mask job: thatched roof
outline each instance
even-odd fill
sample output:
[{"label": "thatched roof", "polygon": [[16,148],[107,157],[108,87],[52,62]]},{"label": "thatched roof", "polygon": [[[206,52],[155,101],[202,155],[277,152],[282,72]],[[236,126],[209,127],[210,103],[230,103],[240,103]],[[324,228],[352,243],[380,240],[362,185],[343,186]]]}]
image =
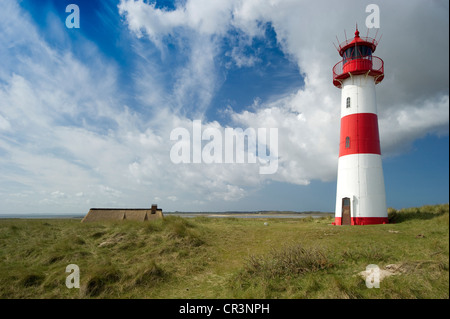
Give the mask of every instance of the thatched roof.
[{"label": "thatched roof", "polygon": [[86,216],[80,221],[83,222],[108,221],[106,220],[115,221],[131,220],[140,221],[145,221],[154,219],[163,218],[162,209],[157,209],[155,204],[151,209],[135,209],[95,208],[91,208]]}]

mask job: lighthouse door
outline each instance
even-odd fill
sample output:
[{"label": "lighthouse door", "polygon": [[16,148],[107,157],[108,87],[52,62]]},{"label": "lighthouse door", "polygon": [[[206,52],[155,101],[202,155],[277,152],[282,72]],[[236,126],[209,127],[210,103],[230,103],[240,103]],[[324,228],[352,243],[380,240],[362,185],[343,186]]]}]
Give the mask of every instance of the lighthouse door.
[{"label": "lighthouse door", "polygon": [[351,221],[350,202],[350,198],[346,197],[344,198],[342,198],[342,218],[341,225],[351,225]]}]

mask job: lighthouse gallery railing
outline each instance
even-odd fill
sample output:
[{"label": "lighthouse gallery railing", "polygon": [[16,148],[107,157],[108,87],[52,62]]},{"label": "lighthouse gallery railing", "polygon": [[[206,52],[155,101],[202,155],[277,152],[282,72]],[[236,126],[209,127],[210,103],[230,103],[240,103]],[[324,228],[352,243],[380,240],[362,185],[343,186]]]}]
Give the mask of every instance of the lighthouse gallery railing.
[{"label": "lighthouse gallery railing", "polygon": [[336,64],[333,68],[333,81],[337,80],[341,80],[348,77],[350,73],[355,75],[358,74],[363,74],[369,71],[369,75],[377,77],[384,75],[384,63],[382,59],[378,57],[374,56],[366,56],[362,57],[359,57],[355,59],[342,60]]}]

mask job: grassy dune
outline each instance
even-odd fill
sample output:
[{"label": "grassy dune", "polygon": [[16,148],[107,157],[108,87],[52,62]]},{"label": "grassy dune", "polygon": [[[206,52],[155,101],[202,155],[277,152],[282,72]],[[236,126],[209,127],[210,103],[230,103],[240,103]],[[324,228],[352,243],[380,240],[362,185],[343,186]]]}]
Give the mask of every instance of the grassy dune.
[{"label": "grassy dune", "polygon": [[[143,223],[138,222],[81,224],[79,220],[71,219],[37,220],[0,220],[0,298],[449,298],[449,205],[440,205],[388,211],[392,224],[365,226],[331,226],[332,218],[279,219],[193,218],[167,217],[163,220]],[[376,264],[382,269],[394,269],[396,274],[382,279],[379,289],[366,287],[365,280],[358,274],[370,264]],[[68,289],[65,285],[67,264],[77,264],[80,269],[80,288]]]}]

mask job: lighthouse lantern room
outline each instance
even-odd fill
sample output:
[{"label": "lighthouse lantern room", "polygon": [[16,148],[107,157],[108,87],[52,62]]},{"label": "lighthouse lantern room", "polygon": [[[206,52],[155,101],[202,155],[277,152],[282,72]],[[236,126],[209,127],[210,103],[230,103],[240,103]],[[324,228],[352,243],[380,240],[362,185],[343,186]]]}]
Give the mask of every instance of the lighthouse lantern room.
[{"label": "lighthouse lantern room", "polygon": [[339,44],[338,51],[342,59],[333,68],[333,84],[341,90],[341,117],[337,185],[335,215],[334,225],[355,225],[384,224],[388,222],[384,181],[381,156],[375,89],[375,85],[381,82],[384,77],[384,64],[382,59],[372,55],[375,51],[378,44],[375,38],[361,37],[357,28],[354,37]]}]

